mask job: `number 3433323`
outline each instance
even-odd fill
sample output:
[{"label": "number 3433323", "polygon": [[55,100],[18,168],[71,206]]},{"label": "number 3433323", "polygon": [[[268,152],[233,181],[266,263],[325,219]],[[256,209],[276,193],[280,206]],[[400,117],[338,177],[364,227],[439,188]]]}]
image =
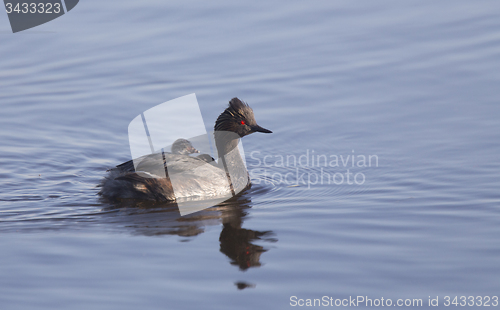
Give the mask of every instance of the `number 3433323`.
[{"label": "number 3433323", "polygon": [[59,3],[18,3],[14,5],[11,3],[6,3],[5,5],[7,14],[14,13],[23,13],[27,14],[42,13],[50,14],[53,13],[57,14],[61,12],[61,4]]}]

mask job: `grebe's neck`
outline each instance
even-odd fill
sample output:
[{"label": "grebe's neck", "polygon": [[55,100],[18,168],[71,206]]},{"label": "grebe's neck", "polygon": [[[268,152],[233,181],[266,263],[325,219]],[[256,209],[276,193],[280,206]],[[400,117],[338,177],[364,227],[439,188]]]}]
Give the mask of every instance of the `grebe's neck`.
[{"label": "grebe's neck", "polygon": [[237,193],[249,185],[249,176],[239,150],[238,145],[240,138],[236,133],[227,131],[215,131],[215,142],[218,153],[218,162],[221,168],[224,169],[227,175],[233,191]]}]

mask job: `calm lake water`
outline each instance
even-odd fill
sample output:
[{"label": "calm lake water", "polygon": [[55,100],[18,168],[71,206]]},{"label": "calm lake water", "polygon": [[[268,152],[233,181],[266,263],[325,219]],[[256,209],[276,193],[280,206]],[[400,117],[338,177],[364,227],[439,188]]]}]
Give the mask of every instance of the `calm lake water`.
[{"label": "calm lake water", "polygon": [[[373,299],[422,299],[425,309],[430,299],[438,298],[439,308],[446,308],[446,296],[479,296],[492,298],[500,295],[500,86],[500,1],[308,1],[287,1],[235,3],[228,1],[109,1],[84,0],[63,17],[33,29],[12,35],[6,14],[0,14],[0,309],[290,309],[294,295],[297,299],[366,297]],[[97,194],[106,170],[131,158],[126,129],[132,118],[160,103],[195,92],[208,130],[233,96],[249,102],[260,125],[275,132],[267,135],[257,133],[243,139],[248,167],[255,184],[238,198],[182,218],[176,209],[162,204],[132,203],[117,205],[102,200]]]}]

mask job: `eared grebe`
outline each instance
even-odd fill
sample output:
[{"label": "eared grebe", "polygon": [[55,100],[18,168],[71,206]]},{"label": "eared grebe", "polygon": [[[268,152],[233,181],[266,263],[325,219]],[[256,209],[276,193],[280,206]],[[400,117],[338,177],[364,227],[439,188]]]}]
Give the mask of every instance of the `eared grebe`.
[{"label": "eared grebe", "polygon": [[197,149],[193,147],[190,141],[180,138],[182,139],[177,139],[172,145],[171,149],[171,153],[174,154],[186,155],[194,153],[200,153]]},{"label": "eared grebe", "polygon": [[[240,138],[255,132],[271,133],[273,132],[257,125],[252,109],[248,105],[237,98],[233,98],[223,113],[217,118],[214,128],[214,135],[218,156],[217,163],[209,154],[202,154],[197,157],[188,156],[189,154],[198,152],[187,139],[179,139],[173,144],[171,153],[155,154],[141,157],[135,168],[133,161],[129,161],[109,170],[109,174],[101,183],[102,188],[98,194],[111,199],[126,198],[165,201],[173,201],[180,198],[210,199],[239,192],[250,185],[250,179],[237,146]],[[175,186],[171,185],[175,180]]]}]

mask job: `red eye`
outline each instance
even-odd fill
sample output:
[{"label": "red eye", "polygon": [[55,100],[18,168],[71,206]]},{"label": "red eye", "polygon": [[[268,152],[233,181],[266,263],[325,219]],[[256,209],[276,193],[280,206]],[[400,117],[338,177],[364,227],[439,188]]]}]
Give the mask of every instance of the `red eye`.
[{"label": "red eye", "polygon": [[240,124],[241,122],[241,125],[245,125],[245,121],[241,120]]}]

